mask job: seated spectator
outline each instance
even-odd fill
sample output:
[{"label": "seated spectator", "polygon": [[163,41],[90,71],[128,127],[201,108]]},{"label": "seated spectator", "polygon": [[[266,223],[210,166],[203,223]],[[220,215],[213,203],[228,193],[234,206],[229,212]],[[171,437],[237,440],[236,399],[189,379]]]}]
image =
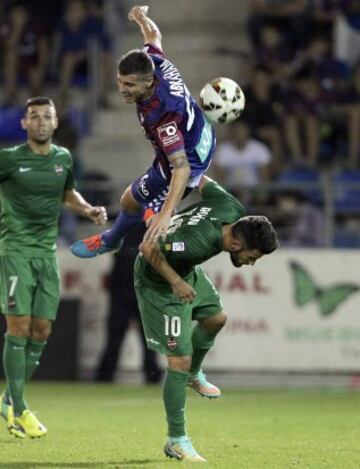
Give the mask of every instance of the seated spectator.
[{"label": "seated spectator", "polygon": [[37,95],[41,94],[44,78],[47,70],[48,58],[48,47],[44,29],[41,26],[30,14],[28,8],[20,3],[15,3],[8,11],[7,19],[0,26],[0,40],[4,52],[3,67],[3,104],[8,105],[14,104],[16,100],[17,88],[19,79],[26,79],[30,87],[29,95]]},{"label": "seated spectator", "polygon": [[214,159],[214,170],[216,179],[230,190],[236,195],[246,199],[249,193],[249,189],[256,187],[262,182],[267,182],[270,178],[271,172],[272,156],[270,151],[266,145],[258,140],[251,138],[249,125],[243,120],[238,120],[229,125],[229,136],[228,140],[219,145],[217,152]]},{"label": "seated spectator", "polygon": [[321,97],[319,81],[308,69],[303,69],[297,75],[293,87],[289,92],[285,102],[286,110],[283,123],[290,157],[293,165],[300,166],[316,167],[318,163],[320,146],[320,129]]},{"label": "seated spectator", "polygon": [[276,212],[273,216],[276,220],[276,225],[279,226],[278,232],[280,241],[282,247],[325,247],[325,222],[323,213],[321,209],[315,205],[311,204],[301,192],[295,190],[281,191],[275,198]]},{"label": "seated spectator", "polygon": [[351,66],[354,66],[360,59],[360,4],[359,0],[340,0],[340,8],[335,23],[335,30],[334,34],[335,40],[335,53],[336,57],[346,62]]},{"label": "seated spectator", "polygon": [[282,140],[280,132],[280,118],[283,107],[277,94],[276,89],[272,83],[270,74],[263,69],[258,67],[254,72],[251,83],[245,90],[246,102],[246,109],[244,114],[254,136],[263,141],[270,147],[274,158],[273,165],[273,169],[277,172],[283,169],[284,164],[284,160]]},{"label": "seated spectator", "polygon": [[86,75],[88,71],[88,53],[89,41],[95,40],[100,49],[100,64],[98,69],[100,76],[100,94],[99,98],[100,104],[106,104],[106,93],[108,86],[105,78],[109,76],[110,60],[110,40],[106,32],[105,26],[104,22],[99,13],[98,7],[91,3],[90,13],[85,7],[83,0],[74,0],[69,2],[65,11],[64,17],[59,27],[57,38],[58,47],[60,55],[59,74],[59,90],[60,100],[66,100],[71,82],[77,72],[85,70]]}]

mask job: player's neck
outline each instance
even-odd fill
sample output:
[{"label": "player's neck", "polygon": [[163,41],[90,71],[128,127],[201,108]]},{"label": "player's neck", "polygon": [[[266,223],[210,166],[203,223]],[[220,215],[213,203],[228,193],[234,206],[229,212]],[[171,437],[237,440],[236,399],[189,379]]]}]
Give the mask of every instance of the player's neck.
[{"label": "player's neck", "polygon": [[32,140],[28,140],[27,143],[30,148],[34,153],[45,156],[49,154],[51,149],[50,144],[51,146],[51,142],[50,140],[44,143],[39,143],[35,142]]}]

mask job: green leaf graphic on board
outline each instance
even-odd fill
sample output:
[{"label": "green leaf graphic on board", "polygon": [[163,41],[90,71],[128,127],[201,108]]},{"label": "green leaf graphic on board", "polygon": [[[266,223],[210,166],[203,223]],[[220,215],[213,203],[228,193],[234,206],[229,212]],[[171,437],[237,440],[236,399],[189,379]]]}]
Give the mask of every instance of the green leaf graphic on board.
[{"label": "green leaf graphic on board", "polygon": [[292,272],[294,284],[294,296],[296,304],[301,307],[312,301],[316,302],[318,306],[320,314],[323,316],[328,316],[335,312],[338,307],[348,298],[354,293],[360,290],[360,286],[352,283],[341,283],[332,285],[328,287],[321,287],[317,285],[309,273],[304,267],[297,262],[291,260],[290,267]]}]

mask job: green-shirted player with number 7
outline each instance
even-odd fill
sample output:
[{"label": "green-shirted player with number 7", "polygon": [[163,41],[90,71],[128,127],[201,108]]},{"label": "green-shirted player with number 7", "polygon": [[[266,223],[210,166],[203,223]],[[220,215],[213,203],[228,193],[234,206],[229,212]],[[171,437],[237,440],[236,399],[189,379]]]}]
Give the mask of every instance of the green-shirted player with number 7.
[{"label": "green-shirted player with number 7", "polygon": [[[186,434],[184,412],[185,406],[186,386],[190,387],[203,396],[215,399],[221,395],[220,389],[208,382],[201,368],[202,361],[214,342],[216,336],[225,324],[226,317],[218,292],[199,265],[222,251],[229,252],[233,265],[237,267],[248,264],[254,265],[257,259],[275,250],[278,246],[277,236],[269,220],[262,216],[244,216],[244,209],[237,199],[228,193],[215,182],[204,176],[199,187],[202,198],[200,203],[187,209],[172,217],[165,239],[156,242],[143,241],[135,265],[135,287],[145,335],[149,347],[167,356],[168,367],[163,393],[168,429],[168,440],[164,448],[166,456],[178,459],[197,462],[206,461],[196,451]],[[194,328],[192,325],[193,320],[198,321]]]},{"label": "green-shirted player with number 7", "polygon": [[72,157],[68,149],[51,144],[52,136],[58,124],[54,102],[46,97],[34,97],[26,102],[24,115],[21,121],[22,128],[27,131],[27,142],[17,146],[0,150],[0,310],[6,317],[7,329],[2,357],[6,380],[6,388],[0,398],[0,413],[6,420],[10,433],[18,437],[42,437],[47,433],[47,429],[28,407],[24,397],[25,383],[30,380],[37,366],[51,331],[52,323],[56,317],[60,297],[58,261],[56,255],[56,241],[58,230],[58,219],[62,205],[74,212],[89,218],[99,225],[104,224],[107,218],[105,207],[95,207],[86,202],[75,188]]}]

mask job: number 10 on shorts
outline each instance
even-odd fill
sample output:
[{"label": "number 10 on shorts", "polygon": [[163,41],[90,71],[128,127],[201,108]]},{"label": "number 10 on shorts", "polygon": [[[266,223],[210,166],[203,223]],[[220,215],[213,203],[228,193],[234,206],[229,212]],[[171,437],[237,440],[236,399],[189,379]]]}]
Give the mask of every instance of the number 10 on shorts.
[{"label": "number 10 on shorts", "polygon": [[176,316],[170,317],[166,315],[164,315],[165,325],[165,336],[178,337],[181,333],[181,322],[180,317]]}]

